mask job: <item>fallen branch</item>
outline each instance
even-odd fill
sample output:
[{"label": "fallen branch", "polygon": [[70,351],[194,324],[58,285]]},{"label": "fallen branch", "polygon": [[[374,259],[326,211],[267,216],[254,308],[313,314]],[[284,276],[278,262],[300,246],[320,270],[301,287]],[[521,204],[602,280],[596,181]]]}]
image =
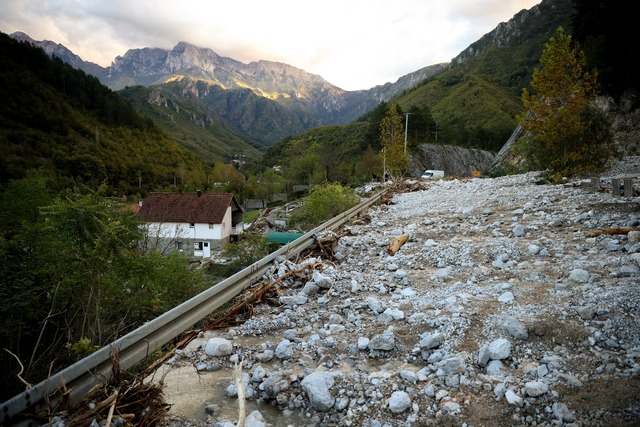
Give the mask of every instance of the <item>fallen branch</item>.
[{"label": "fallen branch", "polygon": [[8,352],[9,354],[15,358],[18,363],[20,367],[20,372],[16,374],[18,378],[26,387],[28,389],[32,387],[32,385],[22,378],[21,374],[22,375],[24,371],[24,367],[20,360],[15,354],[8,350],[8,349],[4,348],[4,350]]},{"label": "fallen branch", "polygon": [[242,376],[242,367],[243,361],[240,361],[239,365],[236,361],[233,374],[235,381],[238,399],[239,411],[237,427],[244,427],[246,418],[246,403],[244,390],[244,386]]},{"label": "fallen branch", "polygon": [[607,228],[599,230],[594,230],[586,233],[585,236],[588,237],[596,237],[600,235],[620,235],[627,234],[632,231],[640,231],[640,228]]},{"label": "fallen branch", "polygon": [[223,315],[214,321],[206,325],[203,329],[208,330],[214,329],[247,307],[262,299],[265,293],[279,283],[291,276],[299,274],[309,268],[313,269],[323,264],[318,262],[318,263],[309,264],[299,269],[290,271],[284,274],[274,281],[264,286],[230,309]]},{"label": "fallen branch", "polygon": [[112,421],[113,415],[117,401],[118,393],[119,395],[119,390],[116,390],[114,394],[114,399],[110,407],[109,406],[109,410],[106,422],[106,427],[111,427],[111,423]]},{"label": "fallen branch", "polygon": [[394,256],[399,250],[409,239],[409,235],[407,234],[402,234],[402,235],[392,238],[392,239],[387,249],[387,253],[392,256]]}]

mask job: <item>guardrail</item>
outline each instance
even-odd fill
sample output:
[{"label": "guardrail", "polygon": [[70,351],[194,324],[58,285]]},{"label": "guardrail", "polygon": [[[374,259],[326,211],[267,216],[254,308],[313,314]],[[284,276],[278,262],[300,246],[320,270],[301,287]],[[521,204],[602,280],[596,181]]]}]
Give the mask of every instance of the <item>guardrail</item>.
[{"label": "guardrail", "polygon": [[47,413],[49,408],[55,408],[64,396],[72,405],[78,402],[101,380],[109,377],[112,365],[109,353],[114,346],[118,349],[119,364],[121,368],[126,369],[136,364],[230,300],[246,288],[258,282],[267,270],[270,263],[279,256],[293,257],[315,243],[315,236],[322,231],[335,229],[351,218],[373,205],[385,191],[381,191],[370,198],[310,231],[299,238],[212,287],[108,345],[5,402],[1,406],[0,420],[3,426],[23,426],[36,425],[36,414]]}]

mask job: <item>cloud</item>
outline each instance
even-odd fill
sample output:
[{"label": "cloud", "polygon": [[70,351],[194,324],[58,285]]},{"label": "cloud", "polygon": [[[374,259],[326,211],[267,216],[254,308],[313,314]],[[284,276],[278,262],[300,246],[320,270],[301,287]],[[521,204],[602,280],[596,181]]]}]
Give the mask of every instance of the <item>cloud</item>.
[{"label": "cloud", "polygon": [[84,59],[106,66],[117,56],[132,48],[149,47],[171,48],[181,41],[213,49],[216,53],[244,62],[264,59],[283,62],[322,76],[332,83],[349,90],[364,89],[391,81],[425,66],[448,61],[499,23],[508,20],[518,11],[536,4],[540,0],[450,0],[446,2],[407,0],[401,3],[379,0],[326,0],[322,2],[291,0],[245,0],[240,3],[203,0],[183,0],[179,2],[164,0],[111,0],[106,2],[87,0],[3,0],[3,15],[0,19],[0,29],[5,32],[23,31],[38,40],[47,39],[62,43]]}]

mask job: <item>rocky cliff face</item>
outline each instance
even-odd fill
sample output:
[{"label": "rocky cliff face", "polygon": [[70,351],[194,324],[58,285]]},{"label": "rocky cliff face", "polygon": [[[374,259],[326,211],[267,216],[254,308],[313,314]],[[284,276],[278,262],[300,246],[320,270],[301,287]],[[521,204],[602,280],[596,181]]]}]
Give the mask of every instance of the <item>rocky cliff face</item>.
[{"label": "rocky cliff face", "polygon": [[470,177],[473,171],[484,171],[492,162],[494,158],[494,154],[483,150],[465,148],[453,146],[430,144],[424,144],[419,146],[417,152],[411,157],[411,171],[413,175],[420,176],[423,171],[427,169],[443,170],[447,176]]},{"label": "rocky cliff face", "polygon": [[[568,11],[572,6],[571,0],[543,0],[541,3],[528,10],[523,10],[518,13],[509,21],[498,24],[496,28],[482,37],[471,45],[452,60],[452,64],[460,64],[476,56],[485,50],[492,48],[501,48],[521,42],[523,38],[531,38],[537,36],[540,31],[545,29],[550,26],[553,28],[558,25],[550,19],[550,17],[567,16]],[[548,25],[539,25],[535,22],[542,20],[547,21]]]}]

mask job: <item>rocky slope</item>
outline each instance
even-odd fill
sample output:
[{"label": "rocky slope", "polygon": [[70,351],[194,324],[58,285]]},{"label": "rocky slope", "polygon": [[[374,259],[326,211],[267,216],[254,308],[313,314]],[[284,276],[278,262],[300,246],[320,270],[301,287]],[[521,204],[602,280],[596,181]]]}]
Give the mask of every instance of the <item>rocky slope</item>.
[{"label": "rocky slope", "polygon": [[411,171],[414,176],[420,176],[422,172],[428,169],[441,170],[445,171],[445,176],[466,177],[470,177],[474,171],[482,172],[494,161],[494,154],[484,150],[464,148],[456,146],[435,144],[423,144],[418,146],[416,152],[411,155]]},{"label": "rocky slope", "polygon": [[[334,249],[335,261],[318,257],[294,263],[282,259],[264,279],[271,282],[291,271],[309,266],[307,278],[285,278],[278,292],[281,307],[254,306],[254,316],[240,327],[204,333],[163,367],[167,401],[174,404],[166,424],[233,426],[238,414],[232,375],[233,363],[242,360],[245,394],[252,416],[247,425],[380,426],[433,425],[500,426],[527,425],[605,426],[636,425],[640,417],[640,331],[637,326],[640,307],[640,224],[639,191],[640,157],[634,157],[610,172],[609,177],[636,177],[635,197],[614,196],[603,177],[601,191],[594,191],[585,180],[560,185],[537,185],[535,173],[491,179],[446,180],[425,184],[423,190],[394,195],[392,203],[370,209],[368,221],[351,224]],[[386,251],[391,239],[407,233],[410,240],[393,256]]]}]

